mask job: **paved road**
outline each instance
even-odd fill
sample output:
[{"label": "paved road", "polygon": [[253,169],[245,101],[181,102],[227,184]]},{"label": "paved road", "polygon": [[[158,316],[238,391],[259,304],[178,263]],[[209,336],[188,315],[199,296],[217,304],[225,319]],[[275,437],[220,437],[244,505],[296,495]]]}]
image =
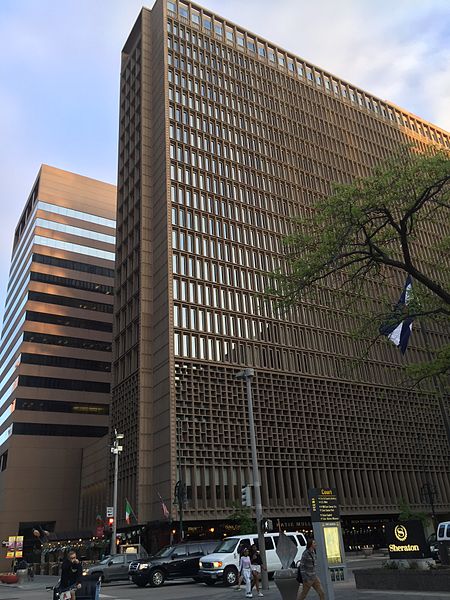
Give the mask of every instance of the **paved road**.
[{"label": "paved road", "polygon": [[[167,582],[160,588],[139,588],[127,582],[103,585],[99,600],[246,600],[243,591],[238,592],[231,588],[226,588],[221,585],[210,587],[200,584],[196,584],[191,580]],[[353,558],[348,559],[349,575],[348,581],[335,584],[335,600],[449,600],[450,594],[427,593],[356,590],[352,571],[359,568],[381,565],[382,558],[374,557],[368,560]],[[0,600],[52,600],[52,592],[45,589],[46,585],[55,584],[57,577],[36,577],[36,582],[19,587],[0,584]],[[282,600],[274,583],[270,581],[270,589],[264,593],[266,600]],[[317,597],[312,591],[307,598],[313,600]]]},{"label": "paved road", "polygon": [[[127,583],[121,584],[105,585],[102,589],[100,600],[200,600],[204,599],[217,600],[245,600],[244,593],[220,586],[210,587],[192,583],[173,582],[167,583],[159,589],[145,588],[138,588]],[[335,600],[448,600],[450,595],[446,594],[403,592],[377,592],[356,590],[352,581],[335,584]],[[0,585],[0,600],[52,600],[52,595],[50,591],[35,587],[13,588]],[[281,600],[281,596],[272,582],[271,587],[265,594],[265,600]],[[318,597],[311,592],[310,596],[312,600]]]}]

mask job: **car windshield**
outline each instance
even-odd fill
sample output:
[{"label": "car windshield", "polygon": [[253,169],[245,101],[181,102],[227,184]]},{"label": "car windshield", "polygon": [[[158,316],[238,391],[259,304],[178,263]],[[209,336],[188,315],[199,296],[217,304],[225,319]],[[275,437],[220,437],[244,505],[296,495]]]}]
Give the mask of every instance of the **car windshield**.
[{"label": "car windshield", "polygon": [[225,540],[219,545],[215,551],[217,553],[229,553],[234,551],[239,540],[235,539],[228,539],[226,540]]},{"label": "car windshield", "polygon": [[107,557],[102,560],[101,560],[99,564],[107,564],[112,558],[111,556],[107,556]]},{"label": "car windshield", "polygon": [[166,546],[161,549],[154,555],[153,556],[155,557],[162,558],[166,557],[170,555],[174,549],[174,547],[172,546]]}]

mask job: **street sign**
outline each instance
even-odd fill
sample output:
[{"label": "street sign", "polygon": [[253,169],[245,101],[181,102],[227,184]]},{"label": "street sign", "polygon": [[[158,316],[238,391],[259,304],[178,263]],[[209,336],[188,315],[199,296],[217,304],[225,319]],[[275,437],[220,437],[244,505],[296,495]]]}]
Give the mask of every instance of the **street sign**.
[{"label": "street sign", "polygon": [[313,488],[308,490],[311,519],[313,527],[314,537],[317,543],[317,565],[318,575],[325,590],[327,600],[334,600],[335,596],[332,581],[338,580],[345,580],[344,550],[337,495],[335,488]]},{"label": "street sign", "polygon": [[312,522],[327,522],[340,521],[339,506],[336,491],[334,488],[313,488],[307,491],[310,503],[311,518]]},{"label": "street sign", "polygon": [[114,517],[114,507],[106,507],[106,516],[107,518],[112,517]]}]

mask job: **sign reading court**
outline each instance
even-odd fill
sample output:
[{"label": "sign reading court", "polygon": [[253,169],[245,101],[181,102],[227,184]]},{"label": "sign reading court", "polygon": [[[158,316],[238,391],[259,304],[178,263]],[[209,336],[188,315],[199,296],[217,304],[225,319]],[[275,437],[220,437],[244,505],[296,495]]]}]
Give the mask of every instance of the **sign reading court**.
[{"label": "sign reading court", "polygon": [[422,523],[419,521],[404,521],[406,522],[388,523],[386,527],[386,534],[389,553],[389,558],[394,559],[423,558],[430,558],[430,550],[426,541]]},{"label": "sign reading court", "polygon": [[311,518],[312,522],[329,522],[340,521],[339,506],[336,490],[333,488],[313,488],[308,491],[311,511]]}]

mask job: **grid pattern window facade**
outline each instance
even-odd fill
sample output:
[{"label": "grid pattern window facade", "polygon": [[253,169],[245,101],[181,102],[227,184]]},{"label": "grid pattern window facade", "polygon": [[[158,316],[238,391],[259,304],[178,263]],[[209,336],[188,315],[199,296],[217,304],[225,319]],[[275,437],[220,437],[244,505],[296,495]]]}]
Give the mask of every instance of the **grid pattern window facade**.
[{"label": "grid pattern window facade", "polygon": [[[126,150],[125,139],[140,130],[146,136],[141,149],[141,178],[145,160],[155,156],[155,148],[165,147],[165,160],[148,170],[149,186],[140,185],[142,206],[150,207],[150,225],[142,218],[138,254],[151,273],[155,249],[150,252],[145,230],[167,214],[167,236],[156,248],[167,262],[170,284],[166,315],[153,306],[151,316],[160,319],[140,337],[137,353],[146,341],[168,337],[170,361],[151,394],[157,420],[168,414],[165,435],[171,450],[169,458],[149,430],[145,435],[136,423],[134,431],[153,458],[148,464],[149,490],[163,489],[168,499],[179,477],[187,484],[187,517],[193,520],[227,516],[231,502],[240,500],[240,486],[249,480],[250,457],[243,389],[232,378],[244,366],[256,368],[255,415],[265,511],[275,516],[307,515],[307,488],[336,485],[344,511],[368,514],[395,513],[398,498],[421,507],[420,491],[425,471],[432,471],[441,510],[448,506],[450,495],[444,458],[446,441],[435,396],[401,389],[402,366],[394,348],[379,346],[371,363],[354,365],[366,347],[352,336],[357,322],[350,313],[332,307],[332,289],[321,289],[315,302],[306,302],[282,315],[263,294],[269,284],[267,273],[283,265],[283,238],[292,231],[292,217],[309,213],[336,183],[346,183],[364,175],[403,142],[415,142],[421,149],[434,142],[450,148],[449,134],[369,94],[191,3],[158,1],[152,11],[143,10],[126,46],[122,77],[120,170],[125,174],[136,168]],[[139,47],[144,67],[129,85],[153,84],[151,96],[127,95],[126,86]],[[407,448],[399,448],[399,439],[407,439],[419,421],[429,443],[410,439]],[[127,122],[128,106],[139,106],[140,115],[148,114],[154,129],[146,130],[135,113]],[[123,413],[130,424],[143,401],[138,392]],[[424,342],[418,334],[409,352],[413,361],[424,357]],[[153,519],[159,508],[154,499],[141,497],[144,514]],[[155,136],[156,124],[150,118],[164,107],[166,131]],[[155,353],[150,362],[137,359],[136,379],[159,361]],[[131,386],[123,367],[117,363],[117,388]],[[421,239],[425,257],[432,257],[432,230]],[[133,194],[124,188],[118,206],[130,210]],[[375,280],[368,283],[368,291],[374,303],[380,291]],[[141,302],[138,315],[149,315],[149,306]],[[436,346],[445,333],[431,331]],[[127,235],[119,233],[119,247],[127,242]]]}]

